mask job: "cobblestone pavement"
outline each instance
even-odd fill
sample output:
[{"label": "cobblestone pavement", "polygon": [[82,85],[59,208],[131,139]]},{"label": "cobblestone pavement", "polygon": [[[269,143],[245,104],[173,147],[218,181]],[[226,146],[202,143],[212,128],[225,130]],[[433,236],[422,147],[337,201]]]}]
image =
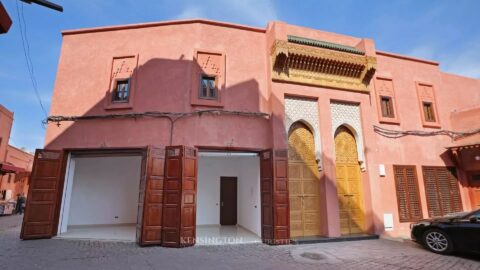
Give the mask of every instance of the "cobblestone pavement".
[{"label": "cobblestone pavement", "polygon": [[260,269],[366,269],[370,270],[381,269],[480,269],[480,259],[472,257],[444,256],[431,253],[413,243],[407,243],[385,240],[372,240],[304,245],[276,246],[270,246],[259,244],[249,245],[203,246],[180,249],[176,249],[156,247],[140,248],[135,243],[59,239],[43,240],[21,241],[18,237],[20,230],[21,216],[6,216],[0,218],[0,269],[26,269],[30,270],[39,269],[63,269],[68,270],[83,269],[183,269],[245,269],[249,270]]}]

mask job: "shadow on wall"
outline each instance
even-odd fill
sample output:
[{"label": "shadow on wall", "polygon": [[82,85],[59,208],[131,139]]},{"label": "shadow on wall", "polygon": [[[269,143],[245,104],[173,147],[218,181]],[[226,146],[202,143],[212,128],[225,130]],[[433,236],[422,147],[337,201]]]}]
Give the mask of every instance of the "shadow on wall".
[{"label": "shadow on wall", "polygon": [[[195,61],[184,60],[182,55],[179,60],[153,58],[131,71],[130,90],[130,99],[128,103],[112,105],[112,91],[115,86],[115,78],[105,78],[105,84],[96,88],[85,88],[84,91],[103,92],[102,98],[96,101],[87,100],[91,95],[75,95],[81,100],[53,100],[52,107],[62,103],[71,103],[71,106],[81,106],[85,104],[94,104],[89,108],[85,108],[81,117],[100,116],[105,118],[73,121],[50,122],[48,128],[45,149],[82,148],[131,147],[143,147],[147,145],[165,145],[216,146],[231,147],[242,146],[263,149],[271,147],[271,132],[269,123],[265,116],[257,115],[242,116],[234,114],[204,114],[179,118],[162,116],[161,118],[148,116],[124,118],[118,117],[118,114],[143,113],[149,111],[176,113],[188,113],[196,110],[219,109],[254,113],[265,112],[268,108],[266,93],[261,93],[259,83],[253,78],[231,85],[224,86],[220,91],[223,107],[191,106],[191,95],[197,94],[200,83],[196,84],[193,80],[201,76],[191,75],[202,68]],[[63,116],[73,116],[69,110],[59,113]],[[55,91],[67,91],[67,89],[58,89]]]},{"label": "shadow on wall", "polygon": [[[272,135],[272,130],[285,132],[283,114],[272,108],[283,108],[282,102],[273,95],[267,96],[267,86],[261,86],[256,79],[252,78],[231,85],[227,83],[221,90],[224,110],[251,112],[273,112],[268,121],[263,117],[250,117],[234,115],[200,115],[182,118],[176,121],[172,128],[172,121],[167,118],[139,117],[130,118],[82,120],[73,122],[61,122],[59,127],[54,126],[58,123],[49,123],[45,149],[127,147],[143,147],[147,145],[176,145],[230,147],[245,147],[257,149],[280,148],[288,148],[285,133]],[[131,108],[106,109],[111,101],[111,90],[109,78],[105,78],[105,83],[97,88],[85,88],[84,91],[102,92],[102,97],[95,101],[86,101],[89,95],[85,95],[85,100],[71,100],[71,106],[81,106],[88,102],[94,105],[84,109],[85,113],[78,116],[86,116],[133,113],[142,113],[148,111],[175,112],[180,113],[203,109],[209,109],[213,107],[191,106],[191,94],[198,94],[193,82],[193,71],[201,68],[196,62],[181,58],[177,60],[156,58],[150,60],[134,69],[131,76],[132,92]],[[328,219],[339,219],[327,216],[328,204],[339,204],[327,200],[326,190],[336,190],[337,184],[336,179],[326,175],[325,171],[335,169],[335,162],[322,155],[324,170],[319,173],[315,166],[309,167],[312,174],[317,175],[322,183],[320,193],[322,234],[328,234]],[[372,224],[383,225],[383,218],[363,213],[366,217],[365,228],[367,232],[375,232]],[[65,100],[53,100],[52,107]],[[66,111],[61,115],[72,116],[70,112]],[[57,89],[56,91],[66,91],[66,89]],[[300,148],[307,147],[305,143]]]}]

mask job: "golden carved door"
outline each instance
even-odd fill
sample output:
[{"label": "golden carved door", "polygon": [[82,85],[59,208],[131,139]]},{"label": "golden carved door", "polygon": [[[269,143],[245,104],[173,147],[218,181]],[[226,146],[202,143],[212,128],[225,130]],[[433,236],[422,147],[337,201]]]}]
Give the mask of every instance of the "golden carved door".
[{"label": "golden carved door", "polygon": [[337,130],[335,137],[336,165],[336,171],[337,193],[339,202],[340,220],[340,230],[342,235],[363,233],[365,220],[364,213],[363,196],[361,182],[360,166],[359,166],[357,150],[354,135],[345,127],[341,126]]},{"label": "golden carved door", "polygon": [[320,202],[320,181],[319,174],[315,157],[315,148],[313,135],[309,128],[303,123],[298,122],[293,124],[290,129],[288,141],[289,151],[289,158],[288,162],[289,170],[289,190],[290,212],[290,237],[317,236],[322,234],[322,230],[320,221],[321,217]]}]

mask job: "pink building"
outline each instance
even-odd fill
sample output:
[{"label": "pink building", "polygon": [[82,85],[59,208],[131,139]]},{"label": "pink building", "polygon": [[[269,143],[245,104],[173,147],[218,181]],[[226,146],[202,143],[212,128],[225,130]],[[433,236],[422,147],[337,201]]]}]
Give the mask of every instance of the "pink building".
[{"label": "pink building", "polygon": [[[3,106],[0,104],[0,204],[0,208],[8,202],[15,202],[18,194],[27,194],[28,190],[28,179],[32,167],[33,159],[33,155],[21,149],[9,145],[10,134],[13,122],[14,114]],[[0,214],[4,213],[2,210]]]},{"label": "pink building", "polygon": [[5,161],[6,157],[7,147],[8,149],[8,143],[10,136],[12,126],[13,122],[13,112],[10,111],[6,108],[0,104],[0,162],[1,162]]},{"label": "pink building", "polygon": [[26,151],[15,147],[10,145],[8,145],[5,162],[3,163],[7,166],[14,168],[14,172],[8,173],[4,175],[0,176],[0,192],[4,195],[0,199],[7,200],[7,201],[11,199],[16,200],[19,194],[23,194],[26,196],[28,192],[28,178],[30,174],[32,168],[33,160],[34,156]]},{"label": "pink building", "polygon": [[[373,40],[348,36],[276,22],[261,28],[204,20],[185,20],[65,31],[45,142],[45,149],[37,151],[22,234],[23,239],[58,236],[132,239],[143,245],[186,246],[219,236],[226,231],[249,241],[261,240],[270,244],[282,244],[306,238],[375,235],[387,237],[408,237],[410,221],[470,209],[479,205],[475,192],[479,175],[479,140],[475,135],[459,133],[479,128],[480,81],[442,72],[436,62],[377,50]],[[463,161],[453,158],[464,148],[463,140],[468,140],[468,166],[458,166]]]}]

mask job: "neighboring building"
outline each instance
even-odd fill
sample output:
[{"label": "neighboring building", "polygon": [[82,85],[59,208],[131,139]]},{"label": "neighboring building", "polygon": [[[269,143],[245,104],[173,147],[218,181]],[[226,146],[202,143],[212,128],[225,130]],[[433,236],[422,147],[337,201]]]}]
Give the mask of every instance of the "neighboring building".
[{"label": "neighboring building", "polygon": [[6,158],[6,154],[12,126],[13,122],[13,112],[10,111],[0,104],[0,162],[3,162]]},{"label": "neighboring building", "polygon": [[[18,193],[27,196],[28,188],[28,177],[29,177],[33,161],[33,155],[23,150],[14,147],[8,144],[13,122],[13,113],[8,110],[0,104],[0,202],[3,206],[5,202],[16,201]],[[0,214],[4,213],[0,210]]]},{"label": "neighboring building", "polygon": [[[222,226],[233,225],[236,233],[271,244],[283,244],[302,237],[331,237],[371,234],[393,237],[409,237],[409,223],[422,218],[470,209],[478,204],[470,184],[478,174],[478,159],[473,160],[473,180],[451,159],[459,134],[441,130],[467,131],[480,128],[478,109],[464,116],[458,111],[480,105],[480,81],[442,72],[436,62],[377,50],[373,40],[332,33],[276,22],[262,28],[203,20],[185,20],[65,31],[45,142],[45,149],[37,151],[31,182],[30,198],[22,230],[22,239],[45,238],[56,236],[136,239],[141,245],[186,246],[223,234]],[[467,125],[456,126],[465,116]],[[480,148],[472,148],[476,158]]]},{"label": "neighboring building", "polygon": [[[15,147],[10,145],[8,145],[5,162],[5,164],[15,167],[15,173],[9,173],[0,177],[0,192],[4,193],[3,199],[6,200],[13,199],[17,199],[18,195],[21,194],[27,196],[28,190],[28,180],[32,168],[33,160],[34,156],[26,151]],[[12,194],[9,197],[8,194]]]},{"label": "neighboring building", "polygon": [[[460,179],[464,181],[462,184],[469,192],[470,204],[473,209],[480,209],[480,134],[479,133],[472,135],[462,136],[449,147],[453,161],[457,167],[460,174]],[[480,105],[470,108],[466,108],[462,110],[453,111],[450,117],[452,124],[452,128],[455,130],[470,130],[475,127],[478,129],[480,122]]]}]

